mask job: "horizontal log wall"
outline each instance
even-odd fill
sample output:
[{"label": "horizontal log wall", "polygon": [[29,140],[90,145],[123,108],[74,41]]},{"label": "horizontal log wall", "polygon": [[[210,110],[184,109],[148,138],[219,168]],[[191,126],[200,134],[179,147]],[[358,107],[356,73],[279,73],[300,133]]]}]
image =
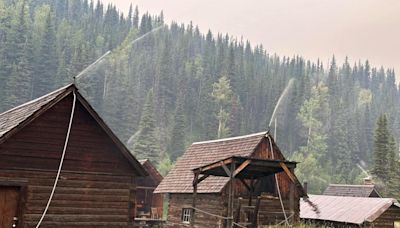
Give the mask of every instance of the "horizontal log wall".
[{"label": "horizontal log wall", "polygon": [[[127,227],[130,222],[130,208],[133,207],[134,200],[132,200],[132,176],[122,176],[90,174],[62,172],[52,201],[46,216],[41,227]],[[23,192],[25,200],[22,210],[23,216],[20,220],[21,227],[35,227],[43,212],[50,195],[56,174],[55,172],[37,171],[12,171],[0,170],[0,182],[13,181],[26,182],[26,192]]]},{"label": "horizontal log wall", "polygon": [[[169,194],[169,203],[167,223],[166,227],[171,228],[189,227],[189,224],[183,224],[181,220],[182,216],[182,208],[190,208],[192,205],[192,194]],[[221,196],[217,194],[197,194],[196,207],[200,209],[220,216],[224,216],[226,212],[224,208],[222,203]],[[221,219],[208,215],[198,211],[195,214],[195,227],[202,228],[214,228],[219,227],[220,223],[222,228],[222,223]]]},{"label": "horizontal log wall", "polygon": [[[132,220],[135,206],[135,170],[111,139],[79,102],[77,104],[69,141],[61,174],[51,205],[41,227],[128,227],[133,224]],[[23,201],[19,209],[21,212],[20,216],[19,227],[35,227],[42,214],[50,195],[62,153],[70,116],[72,101],[72,95],[65,98],[0,145],[0,183],[15,182],[24,183],[25,187],[21,194]]]},{"label": "horizontal log wall", "polygon": [[400,208],[396,207],[397,206],[393,206],[388,209],[380,216],[373,222],[373,227],[392,228],[394,227],[394,222],[396,221],[400,222]]}]

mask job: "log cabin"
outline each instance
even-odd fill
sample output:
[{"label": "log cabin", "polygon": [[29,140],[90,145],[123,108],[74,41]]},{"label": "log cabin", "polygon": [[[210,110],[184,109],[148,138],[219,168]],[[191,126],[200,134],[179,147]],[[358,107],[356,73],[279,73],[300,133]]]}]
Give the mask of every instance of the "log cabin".
[{"label": "log cabin", "polygon": [[163,198],[163,194],[154,194],[154,191],[163,178],[151,161],[147,159],[139,160],[139,161],[149,175],[145,177],[140,177],[136,179],[136,223],[141,224],[157,224],[162,222]]},{"label": "log cabin", "polygon": [[299,198],[307,195],[294,174],[295,162],[290,162],[286,160],[271,136],[266,132],[254,134],[223,139],[193,143],[178,160],[173,168],[162,181],[155,191],[157,193],[163,193],[168,195],[168,211],[166,227],[209,227],[232,227],[236,224],[246,227],[256,227],[260,225],[270,225],[285,222],[285,217],[292,223],[299,222]]},{"label": "log cabin", "polygon": [[355,185],[337,184],[329,184],[329,185],[325,190],[322,195],[339,196],[360,197],[381,197],[374,184]]},{"label": "log cabin", "polygon": [[319,227],[333,227],[337,228],[352,227],[363,227],[368,228],[372,227],[387,228],[396,228],[400,227],[400,205],[397,200],[390,198],[368,197],[340,196],[316,195],[309,195],[309,198],[318,209],[318,214],[307,202],[301,201],[300,213],[301,219],[309,223],[315,224]]},{"label": "log cabin", "polygon": [[[49,207],[39,227],[132,227],[135,213],[135,204],[136,178],[146,176],[147,173],[142,166],[116,136],[79,92],[75,85],[71,84],[41,97],[0,114],[0,222],[1,228],[10,227],[36,227],[42,216],[48,203]],[[62,166],[56,187],[54,185],[61,162]],[[49,204],[49,199],[53,188],[55,192]],[[62,159],[65,144],[66,148],[64,159]]]}]

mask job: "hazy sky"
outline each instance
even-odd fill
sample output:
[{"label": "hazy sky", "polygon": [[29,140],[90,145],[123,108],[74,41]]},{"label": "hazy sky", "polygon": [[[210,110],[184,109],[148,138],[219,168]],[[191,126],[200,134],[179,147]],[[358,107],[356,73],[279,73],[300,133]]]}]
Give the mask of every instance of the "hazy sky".
[{"label": "hazy sky", "polygon": [[199,26],[202,33],[210,29],[214,32],[228,33],[233,36],[249,40],[254,44],[262,44],[269,53],[276,53],[282,56],[298,54],[312,60],[319,58],[326,64],[334,53],[341,63],[347,54],[351,62],[369,59],[372,65],[395,68],[398,79],[400,74],[400,0],[245,0],[111,0],[102,0],[106,3],[112,2],[124,12],[128,11],[129,4],[138,5],[140,13],[147,11],[153,14],[159,13],[163,9],[167,23],[172,20],[182,23],[187,23],[191,21]]}]

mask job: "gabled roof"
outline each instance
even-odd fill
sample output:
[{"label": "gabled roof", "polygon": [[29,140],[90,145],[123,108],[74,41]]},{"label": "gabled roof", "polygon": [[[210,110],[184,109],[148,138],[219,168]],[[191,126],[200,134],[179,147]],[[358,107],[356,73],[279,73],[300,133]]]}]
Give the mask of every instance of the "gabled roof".
[{"label": "gabled roof", "polygon": [[70,84],[66,86],[45,95],[4,112],[0,114],[0,144],[4,142],[9,138],[40,116],[64,98],[75,92],[77,99],[89,113],[115,144],[116,146],[132,166],[139,176],[146,176],[147,173],[136,159],[111,130],[97,113],[80,93],[74,84]]},{"label": "gabled roof", "polygon": [[[193,143],[176,163],[174,167],[163,180],[157,188],[156,187],[155,193],[192,193],[193,191],[192,183],[194,176],[192,170],[199,167],[233,156],[240,156],[247,157],[251,155],[261,141],[266,136],[266,132],[261,132],[253,134],[237,137],[228,138],[216,140],[206,141]],[[226,177],[210,176],[198,185],[198,193],[219,193],[227,183],[229,179]]]},{"label": "gabled roof", "polygon": [[148,176],[144,178],[149,178],[153,179],[156,183],[157,186],[161,181],[162,181],[163,177],[158,171],[157,169],[152,162],[148,159],[142,159],[138,161],[140,162],[140,163],[144,168],[149,175],[150,176]]},{"label": "gabled roof", "polygon": [[375,187],[376,186],[371,184],[361,185],[352,185],[334,184],[330,184],[326,189],[323,194],[324,195],[337,196],[360,197],[380,197],[380,194],[376,191]]},{"label": "gabled roof", "polygon": [[47,104],[61,97],[62,98],[66,96],[60,96],[68,90],[70,89],[71,85],[68,85],[43,96],[23,104],[4,112],[0,114],[0,143],[4,137],[8,134],[12,133],[13,129],[17,127],[38,111]]},{"label": "gabled roof", "polygon": [[372,222],[385,212],[389,207],[393,206],[398,207],[398,203],[395,199],[387,198],[377,198],[355,197],[332,196],[320,195],[309,195],[309,200],[318,208],[318,212],[308,203],[303,200],[300,200],[300,218],[305,219],[327,221],[361,225],[365,222]]}]

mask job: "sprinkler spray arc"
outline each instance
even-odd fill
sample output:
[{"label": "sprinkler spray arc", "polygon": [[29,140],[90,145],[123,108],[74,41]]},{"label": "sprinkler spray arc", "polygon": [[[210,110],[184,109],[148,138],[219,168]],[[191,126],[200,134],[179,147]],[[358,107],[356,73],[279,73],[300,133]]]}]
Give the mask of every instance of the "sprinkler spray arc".
[{"label": "sprinkler spray arc", "polygon": [[288,83],[284,90],[283,91],[276,104],[270,119],[270,121],[267,127],[267,132],[270,132],[270,129],[273,121],[275,121],[274,132],[274,137],[276,142],[277,121],[276,114],[276,113],[282,101],[287,95],[291,88],[293,84],[294,80],[295,79],[291,78]]},{"label": "sprinkler spray arc", "polygon": [[[102,62],[102,60],[110,54],[113,52],[110,50],[109,50],[105,53],[91,64],[88,66],[77,75],[73,77],[74,84],[87,72],[92,68],[101,62]],[[141,36],[137,38],[131,42],[125,47],[122,49],[129,47],[135,43],[141,40],[150,34],[155,32],[159,30],[165,26],[162,25],[160,26],[155,28],[146,33]]]}]

